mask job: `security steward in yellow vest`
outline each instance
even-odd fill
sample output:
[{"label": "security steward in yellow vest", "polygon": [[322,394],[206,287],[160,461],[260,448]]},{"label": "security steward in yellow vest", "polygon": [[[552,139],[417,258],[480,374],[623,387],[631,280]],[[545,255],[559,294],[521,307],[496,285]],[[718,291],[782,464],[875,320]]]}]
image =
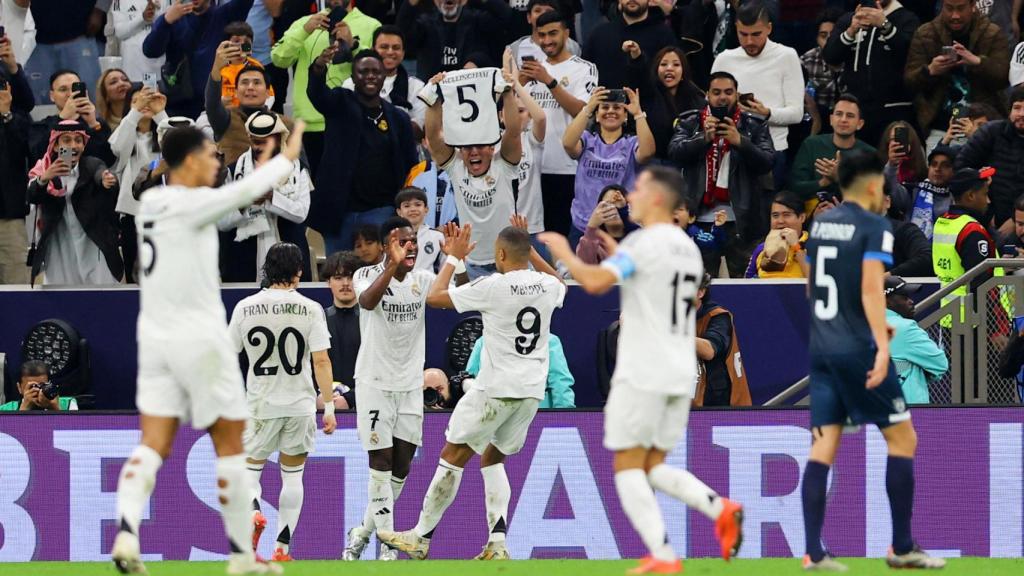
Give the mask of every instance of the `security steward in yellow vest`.
[{"label": "security steward in yellow vest", "polygon": [[[954,201],[947,212],[937,219],[934,226],[932,254],[934,272],[943,286],[957,280],[969,270],[989,258],[997,257],[996,246],[992,235],[983,224],[989,204],[989,185],[995,172],[994,168],[986,167],[981,169],[963,168],[956,172],[949,186]],[[970,282],[971,293],[993,276],[993,272],[985,272]],[[962,286],[953,292],[949,298],[968,294],[968,286]],[[950,326],[948,317],[942,321],[944,326]]]}]

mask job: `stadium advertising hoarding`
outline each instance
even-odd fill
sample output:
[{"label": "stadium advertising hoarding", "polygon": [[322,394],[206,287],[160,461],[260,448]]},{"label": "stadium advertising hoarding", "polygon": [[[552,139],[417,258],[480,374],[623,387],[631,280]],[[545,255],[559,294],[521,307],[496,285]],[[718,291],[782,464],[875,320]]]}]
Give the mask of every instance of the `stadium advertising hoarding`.
[{"label": "stadium advertising hoarding", "polygon": [[[134,415],[77,415],[0,416],[0,561],[106,559],[115,531],[115,490],[119,468],[140,437]],[[922,547],[946,556],[1021,557],[1024,531],[1024,412],[1019,408],[934,408],[913,410],[919,437],[914,533]],[[534,423],[524,450],[506,463],[513,493],[507,537],[513,558],[587,557],[604,559],[642,556],[642,545],[618,505],[609,455],[602,447],[602,415],[597,412],[541,412]],[[687,437],[668,458],[672,465],[684,465],[719,491],[746,504],[746,537],[741,557],[800,556],[805,551],[799,484],[811,440],[805,410],[705,411],[693,413]],[[156,490],[141,527],[144,560],[215,559],[227,552],[214,486],[214,452],[207,436],[187,430],[181,433],[170,460],[161,469]],[[317,449],[306,468],[304,509],[291,547],[296,559],[340,558],[347,529],[360,521],[366,504],[367,460],[356,438],[354,415],[341,414],[337,433],[328,437],[318,432]],[[847,435],[830,481],[830,504],[824,539],[838,556],[882,556],[890,541],[890,519],[885,492],[885,442],[874,428]],[[482,482],[475,463],[466,470],[459,496],[438,528],[431,551],[433,558],[472,558],[487,540]],[[442,447],[447,413],[426,415],[424,441],[396,510],[397,529],[413,526]],[[670,538],[680,554],[690,557],[718,555],[710,521],[661,495]],[[274,528],[280,477],[272,463],[264,470],[263,509]],[[264,534],[261,552],[269,557],[273,534]]]}]

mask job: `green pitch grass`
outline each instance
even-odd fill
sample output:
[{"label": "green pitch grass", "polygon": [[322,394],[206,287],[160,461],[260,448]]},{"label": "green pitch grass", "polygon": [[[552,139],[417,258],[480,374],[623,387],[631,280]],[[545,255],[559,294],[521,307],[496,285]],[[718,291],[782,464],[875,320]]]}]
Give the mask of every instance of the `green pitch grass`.
[{"label": "green pitch grass", "polygon": [[[502,562],[440,561],[382,563],[374,561],[350,563],[338,561],[297,561],[285,565],[285,575],[292,576],[342,575],[347,576],[621,576],[636,563],[632,561],[535,560]],[[727,564],[719,559],[684,560],[684,570],[687,575],[758,576],[786,576],[803,574],[798,559],[770,559],[736,560]],[[0,564],[0,576],[111,576],[119,574],[110,563],[33,562],[27,563]],[[950,560],[946,569],[934,574],[945,576],[1019,576],[1024,574],[1024,559],[1006,559],[961,558]],[[225,564],[208,562],[167,562],[147,563],[150,574],[154,576],[219,576],[225,574]],[[849,575],[893,575],[898,573],[888,569],[881,559],[843,559],[851,569]]]}]

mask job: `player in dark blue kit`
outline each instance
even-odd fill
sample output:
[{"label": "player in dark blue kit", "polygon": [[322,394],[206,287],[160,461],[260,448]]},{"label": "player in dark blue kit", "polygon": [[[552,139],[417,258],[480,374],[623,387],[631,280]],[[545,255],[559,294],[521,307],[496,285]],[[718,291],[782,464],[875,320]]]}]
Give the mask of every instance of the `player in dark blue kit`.
[{"label": "player in dark blue kit", "polygon": [[845,203],[815,219],[807,244],[809,291],[812,317],[810,337],[810,380],[812,447],[803,478],[802,492],[807,554],[803,560],[804,570],[842,572],[848,569],[825,552],[821,540],[827,496],[827,476],[839,446],[843,424],[876,424],[888,443],[886,485],[893,521],[893,539],[887,562],[892,568],[943,568],[945,561],[930,557],[915,545],[910,531],[914,489],[913,460],[917,441],[895,369],[891,366],[883,287],[886,265],[892,265],[893,236],[888,222],[882,215],[884,198],[882,165],[873,154],[844,154],[837,173]]}]

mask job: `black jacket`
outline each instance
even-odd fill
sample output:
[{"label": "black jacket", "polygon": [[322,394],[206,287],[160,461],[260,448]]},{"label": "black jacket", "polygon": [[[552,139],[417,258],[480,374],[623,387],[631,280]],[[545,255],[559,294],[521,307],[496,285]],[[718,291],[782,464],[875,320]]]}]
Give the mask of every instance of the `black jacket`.
[{"label": "black jacket", "polygon": [[23,67],[19,64],[16,74],[11,74],[4,68],[0,73],[9,83],[12,94],[12,110],[21,111],[27,113],[31,113],[34,108],[34,95],[31,87],[28,81]]},{"label": "black jacket", "polygon": [[611,21],[600,24],[593,30],[584,45],[582,57],[596,66],[599,72],[599,85],[609,88],[620,88],[628,84],[629,80],[627,69],[629,62],[629,56],[622,51],[622,44],[629,40],[636,41],[644,54],[652,58],[661,48],[678,43],[663,14],[660,9],[652,9],[645,20],[632,24],[626,24],[621,16],[614,17]]},{"label": "black jacket", "polygon": [[1024,159],[1024,137],[1006,120],[988,122],[976,132],[960,150],[955,161],[956,169],[967,167],[978,169],[985,166],[991,166],[997,169],[989,189],[991,202],[986,219],[994,216],[996,228],[1014,216],[1014,203],[1017,197],[1024,193]]},{"label": "black jacket", "polygon": [[356,407],[354,374],[356,358],[361,344],[361,338],[359,324],[359,304],[350,308],[338,308],[332,305],[326,309],[326,320],[331,339],[331,346],[329,353],[332,366],[334,380],[350,387],[350,391],[343,395],[351,409]]},{"label": "black jacket", "polygon": [[870,28],[858,44],[856,40],[850,44],[844,41],[843,33],[848,29],[852,20],[852,12],[843,15],[835,27],[822,52],[822,58],[829,64],[843,66],[841,85],[860,100],[864,108],[876,108],[888,103],[910,102],[912,97],[904,86],[903,74],[912,38],[920,23],[916,15],[906,8],[899,8],[886,17],[895,28],[887,35],[882,29]]},{"label": "black jacket", "polygon": [[894,265],[890,273],[897,276],[906,277],[931,277],[935,275],[933,267],[931,245],[928,239],[917,225],[910,222],[895,220],[889,220],[892,226],[894,238],[893,255]]},{"label": "black jacket", "polygon": [[[765,191],[761,184],[761,176],[771,171],[773,164],[774,146],[765,120],[760,116],[742,113],[737,127],[741,137],[741,146],[730,148],[729,183],[730,202],[735,213],[738,234],[746,241],[754,241],[763,237],[767,222],[762,221],[761,214],[762,204]],[[686,182],[686,195],[699,206],[702,202],[706,188],[706,153],[710,143],[706,142],[700,121],[701,111],[697,110],[682,114],[679,118],[674,135],[669,145],[668,154],[672,163],[681,168],[683,177]]]},{"label": "black jacket", "polygon": [[[347,206],[362,140],[357,126],[365,120],[357,97],[353,91],[341,88],[329,89],[325,82],[325,74],[316,72],[315,63],[310,69],[307,93],[312,105],[325,116],[324,150],[311,199],[311,205],[306,225],[324,234],[333,234],[339,230]],[[384,115],[389,125],[388,138],[391,144],[393,164],[400,176],[399,181],[403,182],[410,169],[417,163],[418,159],[409,116],[402,110],[382,99],[381,103]]]},{"label": "black jacket", "polygon": [[[112,131],[104,120],[98,119],[100,126],[99,130],[86,129],[89,139],[82,156],[90,156],[98,159],[108,166],[113,166],[117,163],[117,159],[110,147],[108,141]],[[30,130],[29,141],[30,158],[33,163],[43,157],[48,149],[51,132],[62,121],[59,115],[53,115],[33,123]]]},{"label": "black jacket", "polygon": [[[709,341],[714,351],[714,356],[711,360],[703,361],[707,383],[702,406],[727,406],[731,405],[732,380],[725,362],[730,359],[733,325],[731,311],[711,318],[706,329],[698,337]],[[703,301],[696,315],[698,321],[713,310],[722,307],[713,301]]]},{"label": "black jacket", "polygon": [[[109,269],[116,279],[123,278],[124,266],[119,250],[118,218],[115,209],[118,193],[117,186],[109,190],[102,187],[101,178],[107,166],[97,158],[83,156],[79,164],[79,177],[73,192],[71,201],[77,217],[90,240],[98,246],[105,259]],[[32,278],[42,270],[48,245],[58,225],[63,221],[67,198],[50,195],[46,186],[34,179],[28,183],[28,201],[38,205],[42,227],[32,268]]]},{"label": "black jacket", "polygon": [[14,111],[10,122],[0,122],[0,220],[24,218],[28,213],[26,190],[29,168],[28,135],[32,119],[24,112]]},{"label": "black jacket", "polygon": [[[429,8],[423,10],[404,1],[398,11],[396,22],[405,36],[405,49],[417,58],[417,76],[426,82],[438,72],[461,69],[466,57],[477,52],[482,52],[489,56],[496,65],[500,66],[504,48],[514,38],[510,33],[514,29],[515,13],[505,0],[481,0],[475,7],[465,6],[458,20],[447,24],[431,1]],[[454,62],[444,63],[445,26],[455,26],[455,49]]]}]

